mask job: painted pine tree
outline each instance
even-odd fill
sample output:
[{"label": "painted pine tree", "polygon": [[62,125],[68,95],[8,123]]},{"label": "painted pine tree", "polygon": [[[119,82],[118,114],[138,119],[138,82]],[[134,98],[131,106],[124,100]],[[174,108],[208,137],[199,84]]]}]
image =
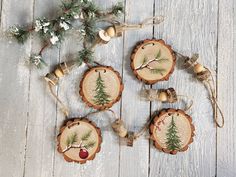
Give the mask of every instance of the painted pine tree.
[{"label": "painted pine tree", "polygon": [[176,124],[174,120],[174,118],[172,115],[172,119],[170,125],[168,127],[166,135],[167,139],[166,143],[167,147],[167,149],[172,151],[177,150],[179,150],[181,147],[181,141],[179,135],[178,137],[178,132]]},{"label": "painted pine tree", "polygon": [[99,71],[98,77],[96,81],[96,87],[95,91],[96,93],[94,97],[94,101],[96,105],[104,105],[110,102],[110,98],[109,100],[110,95],[107,94],[105,90],[105,84],[102,78],[101,79],[101,75]]}]

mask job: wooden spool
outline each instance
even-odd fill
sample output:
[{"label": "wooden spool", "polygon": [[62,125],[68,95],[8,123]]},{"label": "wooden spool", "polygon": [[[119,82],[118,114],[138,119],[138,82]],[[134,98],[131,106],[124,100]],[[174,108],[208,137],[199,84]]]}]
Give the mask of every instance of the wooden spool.
[{"label": "wooden spool", "polygon": [[86,163],[87,160],[92,160],[96,157],[95,156],[100,150],[102,139],[101,135],[101,131],[96,125],[96,124],[86,118],[74,118],[76,119],[71,119],[64,124],[60,129],[60,130],[59,134],[57,138],[58,142],[58,148],[57,148],[59,153],[63,154],[64,159],[68,162]]},{"label": "wooden spool", "polygon": [[[182,110],[170,109],[163,109],[154,119],[152,123],[150,125],[150,132],[151,138],[154,142],[154,146],[158,149],[166,153],[175,154],[178,152],[185,151],[187,150],[189,145],[193,142],[194,131],[195,129],[193,124],[192,123],[192,118],[188,115]],[[175,140],[174,142],[173,140],[173,136]]]},{"label": "wooden spool", "polygon": [[123,89],[123,85],[122,80],[119,73],[109,66],[98,66],[87,70],[84,75],[81,82],[80,83],[80,90],[79,92],[81,96],[83,101],[89,106],[95,108],[93,109],[103,110],[112,107],[112,105],[120,100]]},{"label": "wooden spool", "polygon": [[131,67],[133,71],[133,72],[137,78],[147,84],[153,84],[160,81],[168,80],[171,74],[173,73],[175,64],[176,64],[176,59],[173,51],[169,45],[166,45],[164,41],[160,39],[161,40],[150,40],[148,39],[143,41],[136,45],[136,46],[133,50],[131,57]]}]

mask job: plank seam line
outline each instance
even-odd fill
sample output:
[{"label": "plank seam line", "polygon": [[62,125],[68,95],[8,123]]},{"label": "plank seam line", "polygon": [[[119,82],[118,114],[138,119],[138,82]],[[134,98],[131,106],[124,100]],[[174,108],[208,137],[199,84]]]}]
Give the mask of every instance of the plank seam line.
[{"label": "plank seam line", "polygon": [[[53,152],[52,172],[52,177],[55,177],[55,160],[57,145],[57,140],[56,142],[57,134],[57,130],[58,126],[57,128],[58,111],[58,104],[56,101],[55,109],[56,113],[55,117],[56,115],[55,120],[54,134],[55,140],[55,146]],[[58,50],[59,64],[61,61],[61,45],[60,43],[59,52]],[[59,84],[56,92],[57,96],[59,96],[60,84],[59,82]]]},{"label": "plank seam line", "polygon": [[[26,159],[27,153],[28,137],[28,131],[29,125],[28,127],[29,115],[30,99],[30,94],[31,86],[30,88],[31,82],[31,70],[29,67],[29,71],[28,86],[28,95],[27,95],[28,97],[27,102],[28,106],[26,123],[25,132],[25,141],[24,156],[23,174],[23,177],[25,177],[26,170],[25,166],[26,168]],[[35,0],[33,0],[32,9],[32,17],[34,20],[35,16],[34,12],[35,8]],[[32,35],[30,35],[30,52],[32,52]]]},{"label": "plank seam line", "polygon": [[[220,0],[218,0],[217,3],[217,8],[218,6],[217,13],[217,33],[216,48],[216,79],[215,77],[216,83],[216,99],[218,96],[218,63],[219,55],[218,57],[219,41],[219,26],[220,20],[219,22],[220,18]],[[216,126],[216,130],[215,134],[216,138],[215,147],[216,147],[215,154],[216,158],[215,159],[215,177],[217,177],[218,159],[217,154],[218,150],[217,146],[218,142],[217,139],[218,141],[217,134],[217,130],[218,130]],[[215,116],[214,114],[213,116]],[[217,112],[216,113],[217,115]]]},{"label": "plank seam line", "polygon": [[3,5],[3,1],[5,0],[1,0],[1,4],[0,5],[1,5],[0,9],[1,7],[0,12],[0,26],[2,29],[2,11],[3,7],[2,9]]},{"label": "plank seam line", "polygon": [[[122,83],[124,80],[123,81],[124,73],[124,65],[125,55],[124,51],[125,47],[125,39],[126,33],[124,32],[122,41],[123,45],[122,50],[123,50],[122,59],[122,67],[121,71],[122,77]],[[121,163],[121,141],[119,137],[119,156],[118,171],[118,177],[120,177]],[[125,8],[124,14],[123,21],[126,22],[126,6],[127,8],[126,4],[127,2],[128,1],[124,0],[124,10]],[[121,97],[120,106],[120,116],[122,119],[122,115],[123,101],[123,96]]]}]

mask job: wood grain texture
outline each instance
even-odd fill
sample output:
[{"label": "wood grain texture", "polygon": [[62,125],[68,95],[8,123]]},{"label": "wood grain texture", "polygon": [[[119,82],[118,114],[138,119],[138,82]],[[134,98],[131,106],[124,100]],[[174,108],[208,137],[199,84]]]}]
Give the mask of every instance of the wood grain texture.
[{"label": "wood grain texture", "polygon": [[[62,157],[56,154],[55,159],[55,176],[76,176],[80,175],[85,177],[90,176],[118,176],[119,160],[119,140],[114,134],[110,126],[110,122],[114,119],[109,120],[110,113],[102,113],[95,115],[89,117],[93,120],[102,130],[102,134],[103,140],[101,147],[101,151],[97,154],[95,159],[86,163],[85,165],[71,164],[65,163]],[[70,117],[82,116],[94,110],[90,108],[84,103],[80,97],[79,92],[79,84],[82,78],[84,72],[87,68],[83,66],[82,68],[78,68],[72,71],[72,73],[63,80],[60,84],[59,95],[65,103],[69,106],[71,113]],[[95,52],[95,60],[101,64],[111,66],[121,73],[122,73],[123,38],[119,38],[110,41],[107,45],[98,46]],[[62,46],[60,54],[62,60],[68,60],[81,49],[81,44],[79,40],[75,41],[75,36],[71,36],[71,37],[67,39]],[[96,1],[96,3],[105,9],[110,7],[117,1],[110,1],[105,3],[101,0],[102,1]],[[58,111],[57,126],[57,130],[64,119],[63,115]],[[119,115],[120,113],[120,102],[118,102],[111,108]]]},{"label": "wood grain texture", "polygon": [[[29,79],[29,70],[24,63],[24,58],[30,53],[31,47],[30,40],[24,45],[18,45],[14,40],[1,36],[0,49],[0,88],[1,92],[0,97],[0,109],[1,113],[0,134],[0,163],[1,161],[0,170],[0,176],[9,176],[14,177],[23,176],[24,172],[24,168],[26,147],[25,148],[27,131],[26,131],[28,116],[28,101]],[[31,0],[27,0],[21,3],[16,0],[11,1],[6,1],[2,2],[1,24],[2,30],[7,30],[11,26],[18,23],[24,24],[32,21],[32,13],[33,13]],[[14,13],[11,12],[14,7]]]},{"label": "wood grain texture", "polygon": [[235,103],[236,99],[235,90],[236,86],[235,79],[235,72],[236,64],[235,60],[236,54],[236,32],[235,34],[236,26],[236,14],[235,10],[236,8],[236,4],[234,0],[228,0],[224,1],[219,1],[219,16],[218,39],[218,71],[217,69],[218,77],[218,98],[219,102],[223,109],[225,116],[225,127],[222,129],[217,129],[217,176],[222,177],[232,177],[236,176],[236,136],[235,138],[236,133],[235,126],[236,128],[235,113],[236,105]]},{"label": "wood grain texture", "polygon": [[[123,80],[125,87],[123,92],[122,107],[122,117],[129,131],[139,131],[149,117],[150,107],[150,103],[140,99],[140,89],[142,88],[142,84],[134,75],[130,67],[130,56],[133,49],[136,43],[141,40],[148,38],[152,38],[153,32],[152,26],[139,30],[129,31],[125,32],[124,37],[124,48],[123,71]],[[142,137],[137,141],[135,141],[133,147],[129,147],[124,145],[121,146],[120,157],[120,176],[125,177],[131,176],[142,177],[148,177],[149,146],[148,139]],[[153,16],[153,0],[146,0],[144,4],[142,0],[137,0],[135,1],[126,1],[125,8],[126,12],[125,17],[125,23],[139,23],[146,18]]]},{"label": "wood grain texture", "polygon": [[[213,123],[212,110],[205,88],[184,70],[180,70],[176,69],[168,82],[164,82],[158,85],[153,88],[174,87],[178,94],[192,97],[194,101],[193,109],[188,113],[192,118],[196,129],[195,133],[194,142],[189,146],[189,150],[183,153],[180,153],[175,156],[170,156],[159,152],[151,146],[150,159],[150,176],[162,176],[171,177],[176,176],[180,177],[185,176],[215,176],[215,168],[216,158],[215,154],[216,150],[216,130]],[[184,1],[180,0],[174,1],[165,1],[155,0],[155,15],[161,14],[167,17],[166,18],[165,23],[155,28],[155,37],[164,39],[166,43],[172,45],[173,49],[190,56],[193,52],[197,52],[200,54],[201,62],[205,65],[213,69],[215,68],[216,62],[217,24],[217,12],[218,6],[217,1],[212,0],[206,1],[198,0],[200,1]],[[183,108],[183,104],[175,104],[173,105],[163,105],[163,107]],[[152,103],[152,111],[160,109],[158,105]]]},{"label": "wood grain texture", "polygon": [[[152,26],[140,30],[128,31],[122,37],[113,39],[106,45],[98,46],[95,53],[95,60],[102,64],[110,65],[123,76],[124,88],[122,99],[111,108],[121,117],[130,131],[139,131],[151,114],[162,107],[183,108],[181,103],[172,105],[146,102],[140,99],[139,92],[143,84],[136,79],[130,68],[130,54],[136,42],[152,37],[165,39],[166,43],[172,45],[173,49],[190,56],[194,52],[198,52],[202,63],[213,70],[217,69],[216,73],[218,98],[225,114],[226,123],[224,129],[216,129],[213,123],[212,111],[207,92],[204,87],[187,73],[176,68],[169,81],[156,84],[151,87],[160,88],[174,87],[178,94],[192,96],[194,103],[193,109],[187,113],[192,116],[196,131],[196,135],[188,151],[173,156],[161,152],[154,148],[151,142],[143,136],[135,142],[133,147],[127,147],[121,139],[117,138],[111,129],[110,124],[113,119],[109,119],[111,113],[101,113],[89,117],[102,129],[103,140],[101,150],[94,160],[83,165],[65,162],[63,158],[56,150],[56,135],[65,118],[60,109],[49,93],[47,86],[42,78],[57,62],[73,59],[81,47],[78,34],[68,35],[65,41],[57,48],[48,49],[43,56],[50,66],[40,71],[27,67],[24,60],[31,52],[35,53],[39,50],[41,45],[37,37],[31,37],[24,45],[20,45],[11,39],[1,36],[0,41],[0,170],[0,176],[7,177],[90,177],[94,176],[105,177],[154,177],[158,176],[173,177],[236,177],[236,148],[234,111],[236,98],[234,93],[235,83],[235,34],[236,15],[234,10],[236,6],[235,0],[197,0],[193,1],[189,0],[164,1],[158,0],[123,0],[125,7],[125,16],[120,18],[128,23],[139,23],[145,18],[160,14],[165,16],[165,22],[153,28]],[[15,24],[30,24],[35,18],[44,16],[52,18],[58,13],[60,1],[56,0],[51,1],[43,0],[24,0],[20,1],[14,0],[0,0],[1,20],[1,31]],[[93,110],[84,104],[79,95],[79,83],[86,67],[73,69],[70,75],[61,80],[57,92],[62,101],[66,103],[70,109],[70,117],[82,116]],[[118,0],[94,0],[105,9],[110,7]]]},{"label": "wood grain texture", "polygon": [[[29,100],[29,113],[28,126],[26,127],[27,133],[26,155],[25,164],[25,177],[33,177],[31,176],[39,177],[43,176],[45,177],[49,177],[53,175],[54,165],[53,167],[55,145],[54,136],[56,120],[56,106],[54,101],[49,93],[47,85],[43,77],[47,72],[50,72],[50,68],[57,64],[59,60],[59,51],[57,47],[53,47],[48,49],[43,53],[43,57],[50,67],[47,67],[41,70],[39,70],[32,68],[30,73]],[[33,5],[34,13],[34,19],[44,16],[50,18],[56,17],[58,9],[58,5],[61,3],[56,0],[51,1],[39,0],[35,0]],[[36,53],[40,50],[43,45],[38,39],[38,38],[35,34],[32,40],[32,53]]]}]

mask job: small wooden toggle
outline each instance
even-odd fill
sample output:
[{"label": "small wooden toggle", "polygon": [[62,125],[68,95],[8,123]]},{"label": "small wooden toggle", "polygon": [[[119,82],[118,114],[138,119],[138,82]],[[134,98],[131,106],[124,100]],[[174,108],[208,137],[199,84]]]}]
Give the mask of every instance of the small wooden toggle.
[{"label": "small wooden toggle", "polygon": [[129,131],[126,137],[127,139],[127,146],[133,147],[131,146],[133,146],[133,142],[135,138],[134,132],[130,131]]},{"label": "small wooden toggle", "polygon": [[112,123],[112,127],[115,133],[120,137],[124,138],[127,134],[128,132],[126,128],[125,127],[123,120],[119,119],[117,119]]},{"label": "small wooden toggle", "polygon": [[152,89],[145,89],[142,94],[143,94],[144,97],[149,101],[153,101],[157,100],[158,101],[172,103],[176,102],[178,100],[177,97],[176,91],[172,88],[167,88],[169,89],[158,89],[160,90]]},{"label": "small wooden toggle", "polygon": [[53,73],[48,73],[48,75],[47,73],[45,77],[44,77],[46,81],[55,86],[56,85],[57,85],[59,80],[57,76]]}]

